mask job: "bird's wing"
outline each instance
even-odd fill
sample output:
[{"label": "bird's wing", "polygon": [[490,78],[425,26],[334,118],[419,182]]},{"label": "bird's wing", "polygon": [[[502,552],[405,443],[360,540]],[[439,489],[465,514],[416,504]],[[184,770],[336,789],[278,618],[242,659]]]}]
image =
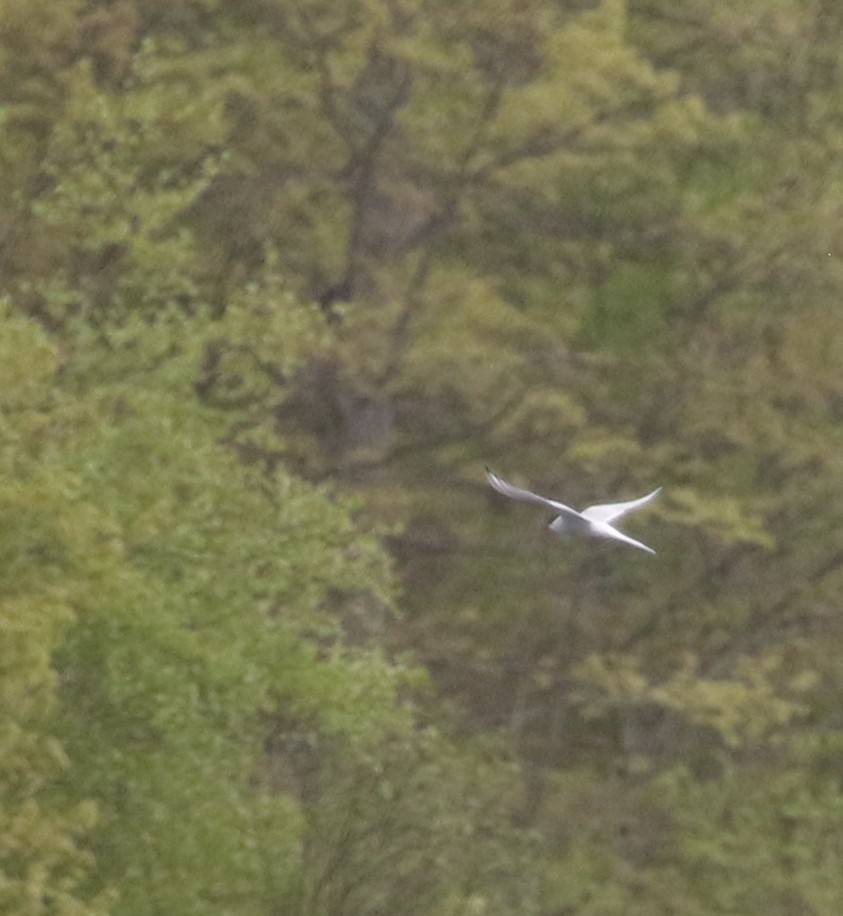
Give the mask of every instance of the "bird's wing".
[{"label": "bird's wing", "polygon": [[594,536],[614,539],[638,548],[651,554],[655,555],[656,551],[639,541],[619,531],[606,523],[599,523],[592,526],[592,533]]},{"label": "bird's wing", "polygon": [[591,521],[610,523],[620,518],[630,512],[648,503],[655,498],[662,488],[660,487],[644,497],[626,502],[590,506],[582,511],[582,516]]},{"label": "bird's wing", "polygon": [[553,510],[558,514],[567,515],[581,519],[580,513],[561,503],[554,501],[522,488],[510,484],[491,472],[487,466],[486,473],[488,480],[492,487],[504,496],[517,500],[537,504]]}]

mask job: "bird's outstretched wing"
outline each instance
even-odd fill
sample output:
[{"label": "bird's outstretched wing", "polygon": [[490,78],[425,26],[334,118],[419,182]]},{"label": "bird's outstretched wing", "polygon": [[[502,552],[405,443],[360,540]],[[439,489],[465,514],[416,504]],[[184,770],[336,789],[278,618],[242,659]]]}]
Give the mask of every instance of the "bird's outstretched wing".
[{"label": "bird's outstretched wing", "polygon": [[639,541],[619,531],[607,523],[599,523],[593,526],[592,531],[593,535],[597,537],[609,538],[617,540],[640,549],[649,553],[655,555],[656,551]]},{"label": "bird's outstretched wing", "polygon": [[661,489],[661,487],[647,495],[638,499],[619,503],[594,505],[583,510],[581,514],[585,518],[591,521],[610,523],[622,517],[628,513],[647,504],[657,496]]},{"label": "bird's outstretched wing", "polygon": [[510,484],[493,473],[486,467],[486,474],[489,482],[493,488],[504,496],[517,500],[537,504],[552,510],[560,515],[565,515],[581,519],[581,515],[573,509],[563,504],[527,490]]}]

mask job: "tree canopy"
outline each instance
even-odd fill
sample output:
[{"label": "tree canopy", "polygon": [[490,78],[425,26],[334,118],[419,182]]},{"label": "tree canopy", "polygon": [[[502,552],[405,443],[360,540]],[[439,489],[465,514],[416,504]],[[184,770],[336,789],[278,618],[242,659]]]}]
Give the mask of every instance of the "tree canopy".
[{"label": "tree canopy", "polygon": [[[496,0],[483,4],[435,0],[96,0],[11,0],[0,11],[0,631],[0,910],[19,913],[492,914],[833,914],[843,911],[841,747],[841,434],[843,13],[824,0],[757,0],[727,7],[709,0]],[[528,509],[500,500],[484,483],[483,464],[576,507],[665,487],[659,501],[629,524],[659,551],[653,559],[615,545],[539,540]]]}]

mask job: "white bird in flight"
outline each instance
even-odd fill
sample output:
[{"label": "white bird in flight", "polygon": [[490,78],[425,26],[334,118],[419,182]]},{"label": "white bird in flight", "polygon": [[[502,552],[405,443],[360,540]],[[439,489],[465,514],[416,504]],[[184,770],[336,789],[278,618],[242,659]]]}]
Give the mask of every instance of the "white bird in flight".
[{"label": "white bird in flight", "polygon": [[511,485],[491,472],[487,466],[486,475],[492,487],[503,495],[516,500],[538,504],[553,510],[556,514],[546,527],[556,535],[571,534],[587,537],[606,538],[618,540],[652,554],[656,554],[653,549],[617,530],[611,523],[630,512],[643,506],[655,498],[660,491],[660,487],[644,497],[626,502],[591,506],[579,512],[561,503],[544,497],[525,489]]}]

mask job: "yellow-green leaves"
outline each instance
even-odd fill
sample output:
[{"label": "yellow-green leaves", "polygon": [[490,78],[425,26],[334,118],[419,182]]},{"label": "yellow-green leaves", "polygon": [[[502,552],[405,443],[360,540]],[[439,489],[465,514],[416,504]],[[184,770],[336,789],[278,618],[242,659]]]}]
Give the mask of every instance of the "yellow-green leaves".
[{"label": "yellow-green leaves", "polygon": [[785,695],[776,681],[781,660],[774,656],[743,660],[729,678],[706,677],[701,674],[697,657],[687,655],[679,669],[658,682],[651,683],[635,658],[628,656],[595,655],[588,658],[576,668],[577,676],[587,683],[601,688],[602,696],[587,702],[587,709],[591,715],[600,715],[609,709],[628,710],[651,705],[677,713],[693,725],[713,728],[726,747],[737,749],[757,747],[808,710],[793,691],[794,687],[801,691],[814,686],[814,679],[807,673],[788,683],[791,695]]},{"label": "yellow-green leaves", "polygon": [[59,703],[60,688],[53,658],[75,618],[75,607],[86,591],[85,576],[78,567],[81,552],[87,553],[86,563],[95,561],[97,525],[73,510],[75,482],[71,474],[48,473],[43,461],[52,424],[62,424],[62,409],[50,389],[56,369],[55,351],[34,323],[11,316],[6,308],[0,314],[0,492],[0,826],[0,911],[34,915],[54,911],[82,916],[99,916],[107,911],[108,893],[97,896],[82,891],[94,864],[81,847],[99,819],[97,806],[83,794],[70,799],[55,793],[56,784],[71,765],[64,746],[46,724]]}]

